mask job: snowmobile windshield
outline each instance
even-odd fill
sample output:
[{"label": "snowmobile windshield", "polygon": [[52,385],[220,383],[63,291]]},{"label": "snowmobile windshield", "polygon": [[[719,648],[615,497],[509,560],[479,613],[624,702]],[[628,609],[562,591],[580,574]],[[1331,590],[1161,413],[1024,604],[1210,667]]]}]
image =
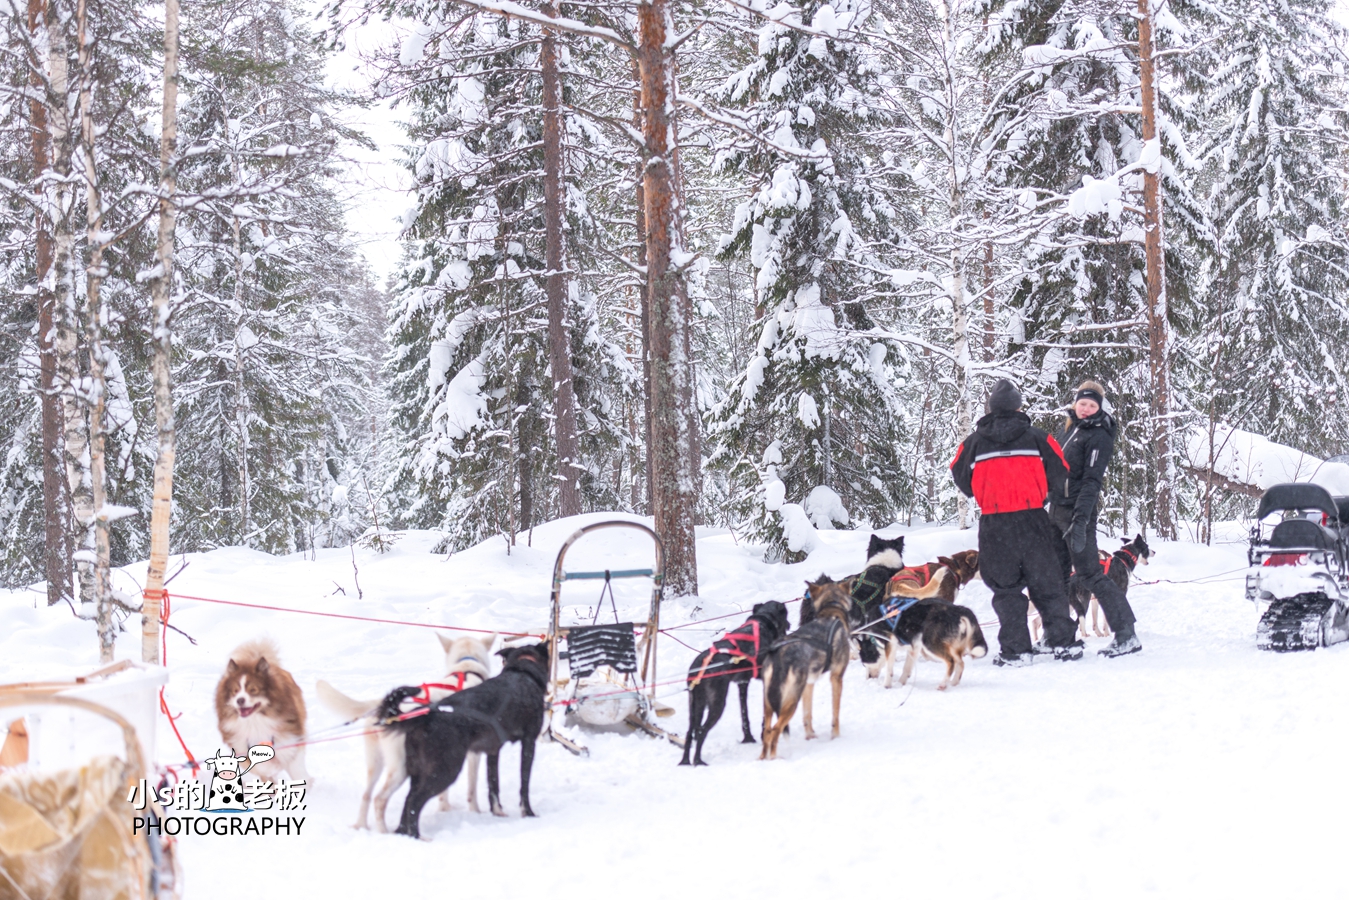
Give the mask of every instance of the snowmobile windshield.
[{"label": "snowmobile windshield", "polygon": [[1273,513],[1317,511],[1325,514],[1328,519],[1338,520],[1338,508],[1328,491],[1320,485],[1308,483],[1288,483],[1274,486],[1268,489],[1262,497],[1256,516],[1256,520],[1264,520]]}]

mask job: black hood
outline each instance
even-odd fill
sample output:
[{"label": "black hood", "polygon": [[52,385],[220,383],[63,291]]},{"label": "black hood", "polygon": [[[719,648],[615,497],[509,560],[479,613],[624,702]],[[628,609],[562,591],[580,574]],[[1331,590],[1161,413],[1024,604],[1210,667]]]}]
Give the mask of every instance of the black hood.
[{"label": "black hood", "polygon": [[976,434],[999,443],[1007,443],[1021,437],[1030,426],[1030,419],[1025,413],[1018,411],[988,413],[977,421]]},{"label": "black hood", "polygon": [[1117,424],[1113,417],[1102,408],[1090,416],[1080,419],[1070,407],[1068,416],[1074,425],[1084,428],[1102,428],[1112,439],[1116,436]]}]

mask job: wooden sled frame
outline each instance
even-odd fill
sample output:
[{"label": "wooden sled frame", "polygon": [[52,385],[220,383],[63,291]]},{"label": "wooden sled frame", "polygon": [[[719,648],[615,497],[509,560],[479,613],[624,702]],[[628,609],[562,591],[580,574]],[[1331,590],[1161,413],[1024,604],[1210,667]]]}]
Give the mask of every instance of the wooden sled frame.
[{"label": "wooden sled frame", "polygon": [[[572,697],[565,700],[558,699],[569,679],[559,679],[560,647],[569,630],[561,625],[561,593],[564,582],[582,580],[611,581],[615,579],[648,578],[652,579],[652,593],[648,617],[637,647],[640,662],[637,676],[625,675],[624,680],[639,696],[639,709],[624,720],[629,724],[655,737],[663,737],[682,747],[682,738],[666,731],[650,721],[655,704],[657,654],[656,650],[664,574],[663,543],[653,529],[641,523],[622,520],[611,520],[584,526],[568,537],[559,550],[553,572],[547,640],[550,648],[550,668],[544,736],[562,745],[576,755],[588,755],[588,749],[557,730],[554,724],[554,716],[559,707],[566,707],[575,696],[577,684],[571,686]],[[652,568],[569,572],[564,569],[565,555],[578,540],[594,532],[613,528],[624,528],[639,531],[650,538],[654,546],[654,559]]]}]

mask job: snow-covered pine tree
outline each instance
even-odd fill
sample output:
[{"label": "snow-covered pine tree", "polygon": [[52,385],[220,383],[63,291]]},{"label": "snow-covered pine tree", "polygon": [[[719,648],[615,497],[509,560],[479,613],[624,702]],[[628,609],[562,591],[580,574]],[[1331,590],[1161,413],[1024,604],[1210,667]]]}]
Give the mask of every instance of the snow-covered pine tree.
[{"label": "snow-covered pine tree", "polygon": [[237,543],[279,553],[325,544],[333,492],[350,480],[352,462],[334,442],[337,411],[365,405],[369,389],[367,361],[352,349],[348,337],[362,328],[361,296],[368,284],[346,238],[333,178],[339,141],[360,139],[337,121],[346,99],[323,86],[324,57],[294,6],[282,0],[243,0],[197,9],[183,46],[185,107],[180,123],[179,146],[194,146],[179,174],[180,203],[178,267],[185,294],[175,315],[175,351],[181,359],[174,374],[179,433],[175,493],[177,548],[196,549]]},{"label": "snow-covered pine tree", "polygon": [[[984,47],[989,66],[1015,56],[1034,73],[1004,103],[1032,113],[1022,128],[1004,137],[1014,161],[1005,171],[1007,186],[1019,190],[1026,209],[1053,207],[1059,215],[1025,244],[1020,265],[1025,273],[1010,295],[1012,365],[1024,374],[1024,394],[1035,409],[1060,410],[1079,381],[1091,377],[1104,383],[1121,429],[1102,511],[1103,520],[1117,527],[1158,524],[1157,485],[1166,464],[1154,451],[1146,313],[1147,307],[1142,198],[1144,166],[1159,165],[1165,205],[1167,291],[1171,324],[1192,317],[1190,286],[1197,274],[1196,254],[1211,234],[1201,204],[1193,197],[1194,163],[1187,145],[1196,125],[1188,108],[1183,56],[1170,55],[1160,91],[1160,157],[1145,160],[1140,116],[1137,19],[1133,5],[1090,1],[1006,3],[994,0],[981,6],[989,21]],[[1160,42],[1171,47],[1198,40],[1202,14],[1191,4],[1171,4],[1156,17]],[[1049,417],[1042,424],[1056,428],[1062,421]]]},{"label": "snow-covered pine tree", "polygon": [[1220,235],[1205,298],[1205,328],[1190,341],[1196,411],[1323,457],[1349,450],[1349,394],[1344,347],[1349,346],[1349,236],[1344,223],[1349,196],[1344,148],[1349,142],[1343,49],[1349,36],[1329,0],[1238,0],[1228,4],[1206,56],[1209,67],[1198,118],[1206,125],[1206,160],[1214,175],[1208,194],[1209,210]]},{"label": "snow-covered pine tree", "polygon": [[[499,533],[510,538],[557,514],[556,465],[543,286],[546,268],[543,220],[542,90],[538,70],[538,27],[486,14],[462,22],[440,3],[398,5],[398,11],[420,23],[403,45],[390,82],[403,85],[412,110],[413,170],[418,186],[417,206],[408,225],[409,249],[396,290],[390,326],[394,426],[402,444],[395,491],[402,523],[447,530],[447,547],[459,548]],[[583,510],[618,505],[613,459],[624,440],[618,402],[633,381],[632,368],[598,331],[598,303],[583,281],[572,277],[566,297],[583,474],[579,485]],[[569,242],[585,225],[585,195],[567,175]],[[568,157],[579,132],[568,126],[563,151]],[[581,254],[567,253],[569,271]],[[564,54],[563,89],[569,90]]]},{"label": "snow-covered pine tree", "polygon": [[907,490],[907,468],[901,464],[900,410],[894,382],[894,349],[872,333],[878,326],[866,308],[879,276],[869,242],[886,236],[895,216],[874,153],[860,136],[875,125],[873,98],[876,71],[856,40],[869,9],[865,4],[808,2],[801,7],[795,23],[809,25],[813,34],[773,21],[761,24],[757,58],[725,83],[723,103],[743,108],[744,124],[755,136],[726,153],[722,165],[750,182],[751,197],[737,209],[724,254],[747,256],[755,272],[760,334],[754,353],[710,416],[711,465],[726,472],[731,486],[730,506],[746,533],[767,545],[771,558],[796,557],[810,548],[810,529],[896,520]]}]

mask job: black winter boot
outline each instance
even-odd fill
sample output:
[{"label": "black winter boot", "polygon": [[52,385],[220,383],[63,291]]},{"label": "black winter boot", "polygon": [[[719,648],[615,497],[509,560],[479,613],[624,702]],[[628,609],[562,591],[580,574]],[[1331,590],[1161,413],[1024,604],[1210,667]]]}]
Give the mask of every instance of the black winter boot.
[{"label": "black winter boot", "polygon": [[1116,632],[1114,639],[1110,645],[1099,651],[1099,655],[1109,658],[1113,658],[1140,652],[1142,648],[1141,643],[1137,637],[1133,626],[1130,625]]}]

